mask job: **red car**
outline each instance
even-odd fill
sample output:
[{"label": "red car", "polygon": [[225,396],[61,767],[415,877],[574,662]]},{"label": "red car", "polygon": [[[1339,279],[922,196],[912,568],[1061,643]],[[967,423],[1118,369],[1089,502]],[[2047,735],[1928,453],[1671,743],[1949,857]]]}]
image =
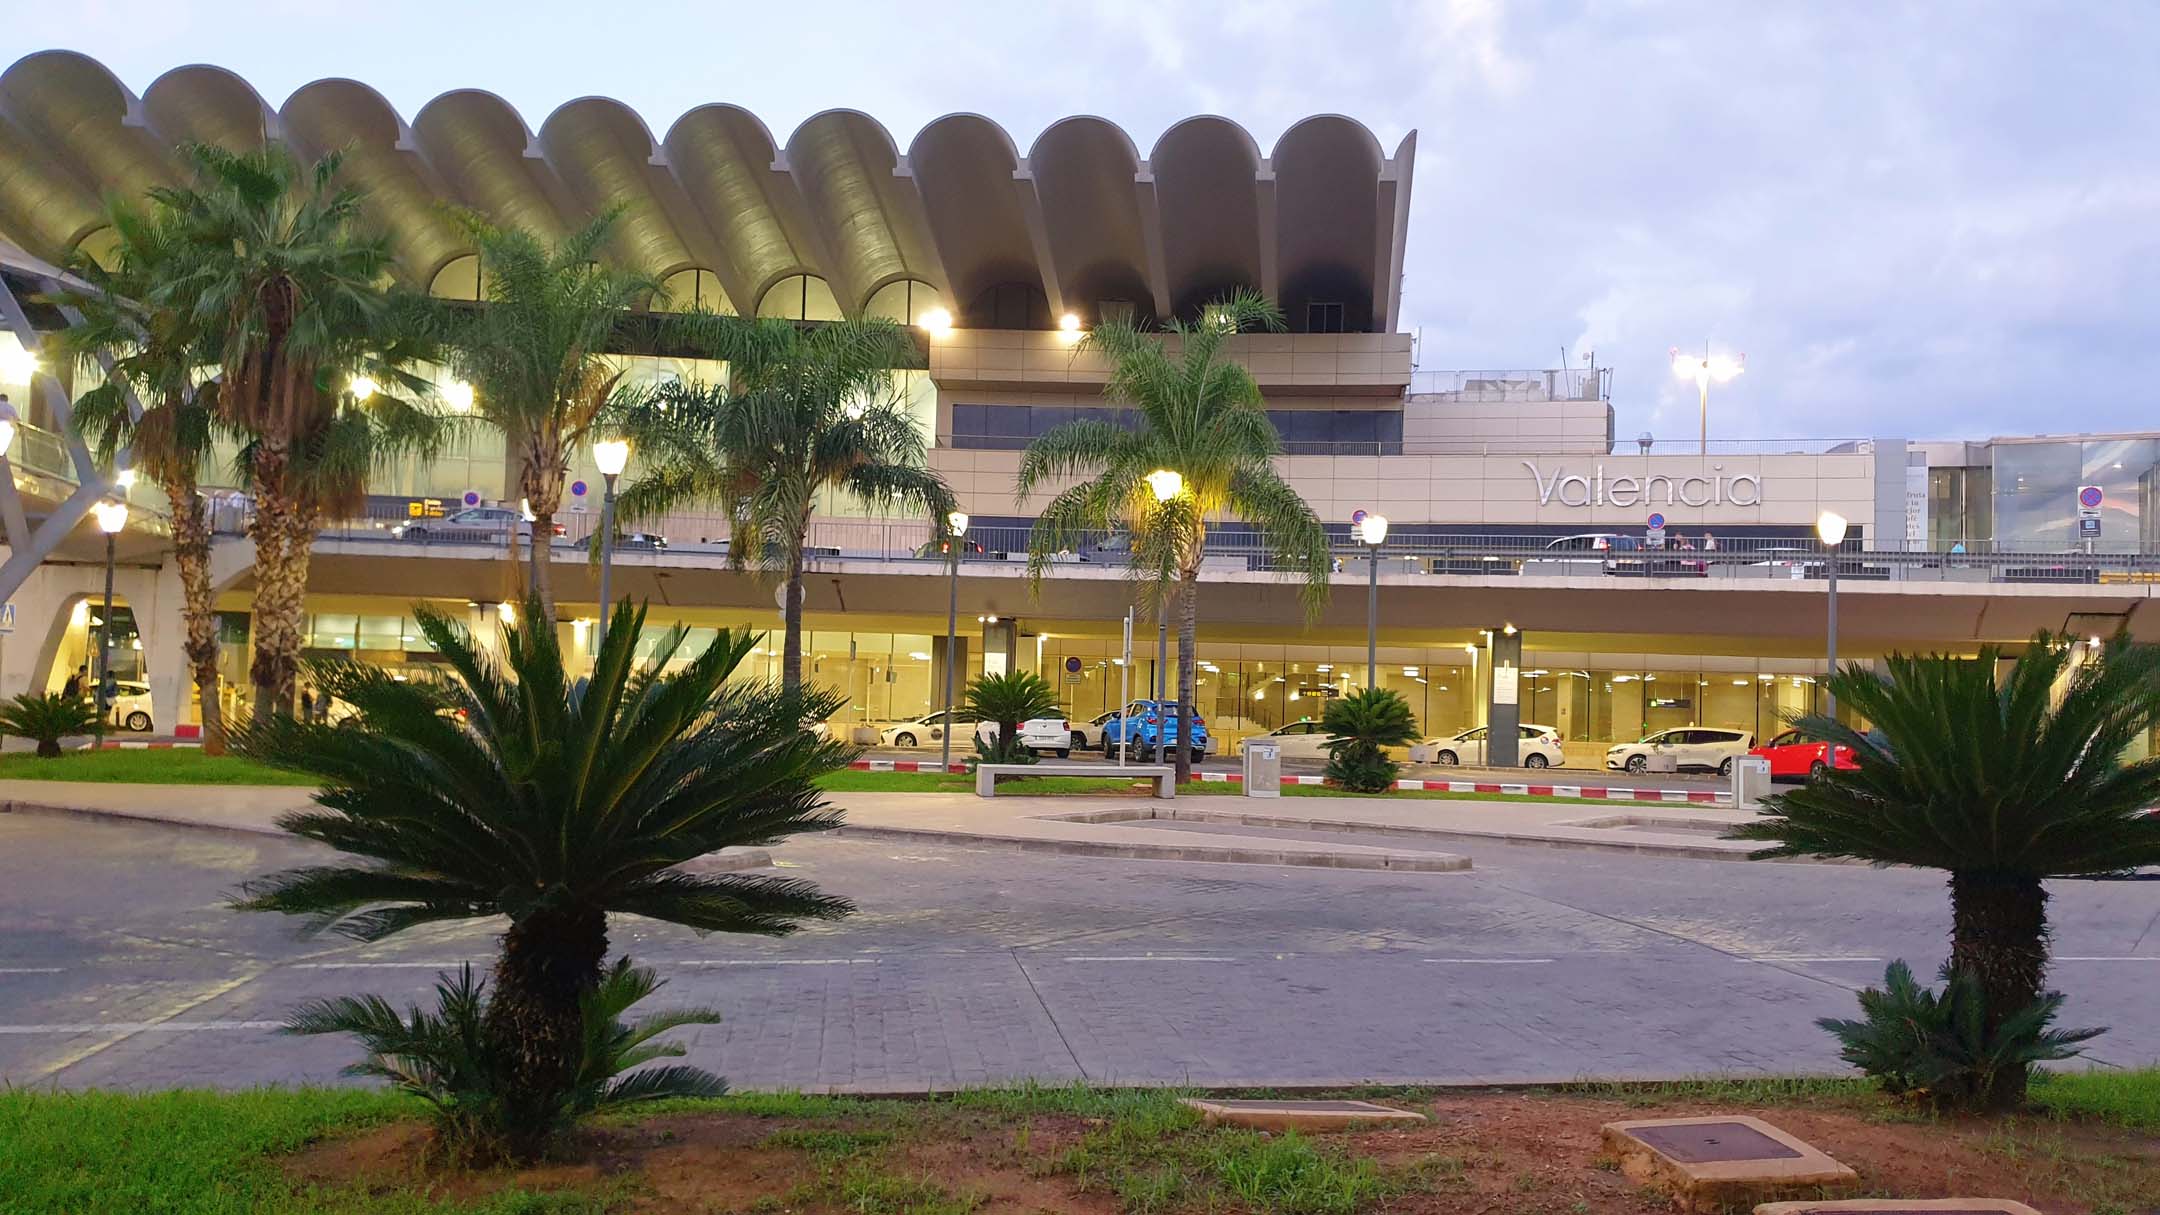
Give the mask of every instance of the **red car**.
[{"label": "red car", "polygon": [[[1749,754],[1769,760],[1771,779],[1812,777],[1830,765],[1825,759],[1831,744],[1804,738],[1796,730],[1789,730],[1774,737],[1766,743],[1751,750]],[[1834,767],[1849,771],[1858,767],[1851,748],[1839,744],[1835,750]]]}]

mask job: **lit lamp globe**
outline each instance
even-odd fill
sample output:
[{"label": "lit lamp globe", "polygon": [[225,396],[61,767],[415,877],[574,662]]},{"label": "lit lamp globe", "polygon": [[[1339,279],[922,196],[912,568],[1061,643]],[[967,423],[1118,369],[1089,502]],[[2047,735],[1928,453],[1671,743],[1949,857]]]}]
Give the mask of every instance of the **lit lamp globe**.
[{"label": "lit lamp globe", "polygon": [[1368,511],[1358,523],[1359,536],[1363,543],[1372,546],[1377,546],[1383,543],[1388,529],[1388,520],[1383,516]]},{"label": "lit lamp globe", "polygon": [[1819,515],[1815,529],[1818,536],[1825,546],[1835,547],[1841,544],[1848,530],[1848,519],[1834,511],[1824,511]]},{"label": "lit lamp globe", "polygon": [[1174,470],[1157,469],[1146,476],[1145,480],[1158,502],[1166,502],[1181,492],[1183,485],[1182,475]]},{"label": "lit lamp globe", "polygon": [[101,531],[109,535],[116,534],[124,529],[129,512],[128,506],[123,502],[108,499],[97,504],[92,508],[97,524]]},{"label": "lit lamp globe", "polygon": [[619,476],[625,468],[630,454],[630,443],[619,438],[597,442],[593,445],[592,452],[595,464],[599,472],[605,477],[611,478]]},{"label": "lit lamp globe", "polygon": [[958,511],[948,513],[947,520],[950,535],[956,538],[963,536],[970,522],[970,516],[964,512]]}]

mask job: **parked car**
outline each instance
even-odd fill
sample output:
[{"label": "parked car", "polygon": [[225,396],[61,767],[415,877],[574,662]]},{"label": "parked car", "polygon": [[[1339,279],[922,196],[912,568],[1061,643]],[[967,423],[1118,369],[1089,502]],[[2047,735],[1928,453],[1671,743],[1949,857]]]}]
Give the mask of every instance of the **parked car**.
[{"label": "parked car", "polygon": [[[436,539],[448,541],[504,542],[514,526],[519,536],[530,538],[532,526],[517,509],[495,506],[480,506],[461,510],[442,518],[412,521],[393,528],[391,534],[415,542]],[[567,533],[564,524],[557,523],[552,526],[552,536],[561,537]]]},{"label": "parked car", "polygon": [[[1018,742],[1032,753],[1038,755],[1053,753],[1059,758],[1068,758],[1073,748],[1073,722],[1060,716],[1031,719],[1019,724]],[[989,728],[987,732],[994,735],[996,723],[981,723]]]},{"label": "parked car", "polygon": [[1671,756],[1678,770],[1712,770],[1722,776],[1730,774],[1735,759],[1748,753],[1754,745],[1754,734],[1743,730],[1691,726],[1658,731],[1634,742],[1615,745],[1606,752],[1606,768],[1638,773],[1648,770],[1650,756]]},{"label": "parked car", "polygon": [[975,724],[941,710],[883,728],[879,737],[880,745],[887,747],[909,748],[940,743],[945,739],[949,723],[957,737],[964,737],[971,732],[979,734]]},{"label": "parked car", "polygon": [[[1126,713],[1103,723],[1102,744],[1106,754],[1114,754],[1130,732],[1131,757],[1152,761],[1159,754],[1177,747],[1181,741],[1178,706],[1174,702],[1134,701]],[[1211,745],[1204,716],[1194,713],[1189,743],[1191,758],[1195,763],[1205,758]]]},{"label": "parked car", "polygon": [[1240,755],[1246,746],[1257,742],[1277,745],[1282,759],[1325,760],[1329,758],[1329,746],[1337,737],[1325,730],[1321,722],[1309,719],[1290,723],[1266,734],[1251,737],[1240,741]]},{"label": "parked car", "polygon": [[1833,766],[1842,770],[1856,769],[1858,765],[1852,749],[1842,745],[1836,746],[1834,755],[1830,754],[1832,744],[1805,738],[1796,730],[1788,730],[1752,750],[1751,754],[1769,760],[1771,779],[1792,778],[1811,779]]},{"label": "parked car", "polygon": [[1104,730],[1110,723],[1120,718],[1122,712],[1112,709],[1085,721],[1070,722],[1071,748],[1078,751],[1104,750]]},{"label": "parked car", "polygon": [[109,719],[116,725],[133,732],[149,732],[154,728],[149,686],[144,682],[129,680],[115,680],[116,694],[112,702]]},{"label": "parked car", "polygon": [[[1410,752],[1410,761],[1446,766],[1463,765],[1478,766],[1488,763],[1489,727],[1480,726],[1450,736],[1435,738],[1413,747]],[[1545,768],[1563,765],[1565,758],[1558,730],[1548,726],[1524,723],[1519,726],[1518,763],[1526,768]]]}]

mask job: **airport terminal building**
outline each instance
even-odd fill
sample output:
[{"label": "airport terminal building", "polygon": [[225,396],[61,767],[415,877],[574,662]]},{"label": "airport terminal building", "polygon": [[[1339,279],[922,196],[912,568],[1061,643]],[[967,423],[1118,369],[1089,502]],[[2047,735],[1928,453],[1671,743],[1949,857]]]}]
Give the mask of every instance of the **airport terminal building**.
[{"label": "airport terminal building", "polygon": [[[69,318],[45,301],[68,254],[106,241],[98,199],[174,180],[177,143],[285,141],[306,156],[341,147],[408,285],[463,300],[481,294],[477,261],[439,205],[451,201],[554,235],[609,205],[625,209],[610,255],[663,283],[648,311],[707,308],[814,322],[868,314],[917,325],[919,360],[892,372],[983,547],[957,566],[922,553],[927,524],[823,502],[812,528],[804,650],[810,678],[847,692],[850,722],[895,721],[938,708],[943,670],[1035,669],[1056,682],[1077,719],[1144,692],[1156,671],[1154,622],[1143,619],[1130,668],[1123,664],[1122,619],[1137,595],[1113,540],[1069,554],[1036,586],[1025,572],[1030,506],[1013,493],[1020,449],[1050,426],[1106,409],[1103,366],[1076,339],[1101,317],[1188,318],[1231,287],[1259,290],[1281,305],[1289,331],[1235,337],[1285,444],[1280,468],[1337,536],[1337,591],[1316,619],[1234,520],[1214,533],[1200,601],[1199,702],[1221,737],[1272,729],[1372,680],[1405,693],[1431,735],[1486,721],[1497,702],[1587,744],[1690,723],[1776,733],[1785,714],[1817,703],[1831,558],[1814,533],[1824,511],[1852,523],[1837,561],[1841,658],[2021,642],[2038,629],[2160,634],[2144,605],[2160,578],[2160,434],[2041,436],[1946,442],[1899,434],[1763,440],[1615,434],[1613,395],[1669,374],[1664,366],[1446,370],[1477,352],[1415,350],[1399,312],[1416,136],[1389,148],[1347,117],[1307,118],[1264,149],[1236,123],[1207,116],[1176,124],[1144,149],[1119,127],[1088,116],[1056,122],[1027,144],[976,114],[938,118],[903,145],[869,115],[830,110],[780,139],[736,106],[704,105],[659,128],[604,97],[567,102],[535,126],[490,93],[451,91],[407,116],[354,80],[318,80],[274,107],[233,74],[202,66],[173,70],[137,94],[88,57],[58,52],[28,56],[0,74],[0,385],[21,413],[0,503],[11,631],[0,638],[0,694],[59,687],[93,645],[105,541],[84,516],[110,482],[68,432],[67,409],[96,373],[55,365],[46,342]],[[318,543],[310,580],[310,649],[420,672],[433,661],[411,623],[412,604],[432,601],[489,628],[516,596],[502,531],[457,525],[465,504],[500,505],[516,479],[493,432],[474,426],[440,459],[380,471],[365,516],[339,522]],[[728,566],[723,518],[685,513],[615,551],[614,588],[695,629],[777,625],[772,582]],[[195,717],[180,651],[179,595],[154,492],[134,485],[130,528],[117,539],[120,673],[146,684],[147,725],[182,732]],[[244,493],[216,492],[227,677],[244,688],[251,582]],[[598,582],[576,541],[597,527],[599,476],[582,454],[557,560],[567,639],[587,644]],[[625,342],[620,355],[632,380],[725,374]],[[1356,543],[1349,521],[1361,509],[1392,523],[1376,555]],[[1366,579],[1379,581],[1378,671],[1366,671]],[[948,577],[957,577],[960,626],[946,644]],[[777,639],[755,658],[776,671]]]}]

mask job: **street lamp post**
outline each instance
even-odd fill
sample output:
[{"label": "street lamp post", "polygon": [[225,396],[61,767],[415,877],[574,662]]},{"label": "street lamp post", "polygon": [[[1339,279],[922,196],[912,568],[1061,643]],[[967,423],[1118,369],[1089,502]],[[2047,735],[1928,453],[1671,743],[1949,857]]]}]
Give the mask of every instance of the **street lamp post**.
[{"label": "street lamp post", "polygon": [[1361,512],[1357,524],[1359,538],[1367,548],[1368,582],[1368,640],[1367,689],[1377,688],[1377,574],[1379,557],[1388,529],[1388,522],[1384,516],[1368,512]]},{"label": "street lamp post", "polygon": [[11,449],[20,415],[4,393],[0,393],[0,460],[6,459]]},{"label": "street lamp post", "polygon": [[596,467],[603,477],[604,485],[597,623],[594,649],[596,656],[604,647],[611,606],[611,571],[618,478],[626,466],[631,445],[624,439],[609,439],[593,444],[593,455]]},{"label": "street lamp post", "polygon": [[[1816,525],[1817,534],[1827,550],[1827,676],[1834,676],[1837,668],[1837,586],[1839,549],[1848,529],[1848,521],[1835,511],[1824,511],[1819,515]],[[1836,695],[1825,682],[1827,715],[1834,719],[1836,715]]]},{"label": "street lamp post", "polygon": [[110,499],[99,503],[93,509],[97,524],[105,536],[106,553],[104,591],[100,630],[97,689],[95,695],[99,719],[102,724],[110,703],[109,686],[111,682],[110,644],[114,615],[115,547],[116,537],[126,524],[129,509],[124,501]]},{"label": "street lamp post", "polygon": [[1699,358],[1690,354],[1685,355],[1675,346],[1669,352],[1674,373],[1683,380],[1692,380],[1697,384],[1699,392],[1701,453],[1707,456],[1707,405],[1709,385],[1714,381],[1723,383],[1742,373],[1745,368],[1745,354],[1734,357],[1711,354],[1706,343],[1703,355]]},{"label": "street lamp post", "polygon": [[941,771],[949,772],[951,748],[957,613],[957,574],[963,537],[970,518],[965,512],[953,511],[947,515],[948,534],[949,584],[948,624],[943,687],[944,717],[941,750]]},{"label": "street lamp post", "polygon": [[[1159,710],[1167,695],[1167,614],[1169,602],[1169,592],[1166,587],[1158,607],[1158,659],[1155,671],[1155,699]],[[1170,469],[1156,469],[1144,478],[1159,505],[1166,504],[1183,490],[1182,474]],[[1183,710],[1180,706],[1180,730],[1183,728]]]}]

